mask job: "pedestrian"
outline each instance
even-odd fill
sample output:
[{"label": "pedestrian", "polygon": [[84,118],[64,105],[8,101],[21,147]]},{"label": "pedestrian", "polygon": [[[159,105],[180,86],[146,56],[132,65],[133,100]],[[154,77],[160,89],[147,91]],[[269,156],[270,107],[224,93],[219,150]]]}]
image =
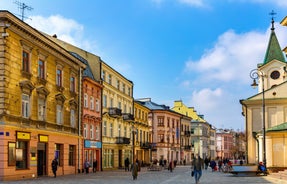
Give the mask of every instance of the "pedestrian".
[{"label": "pedestrian", "polygon": [[198,154],[197,153],[195,158],[194,158],[192,162],[193,168],[194,173],[195,183],[198,184],[200,179],[202,175],[202,168],[204,163],[203,158],[202,160]]},{"label": "pedestrian", "polygon": [[205,165],[205,170],[207,170],[209,163],[210,162],[208,158],[206,157],[204,161]]},{"label": "pedestrian", "polygon": [[170,172],[174,171],[173,170],[173,161],[170,161],[169,163],[169,167],[168,167]]},{"label": "pedestrian", "polygon": [[210,167],[212,168],[212,172],[216,171],[216,163],[214,159],[212,159],[210,163]]},{"label": "pedestrian", "polygon": [[97,167],[97,160],[95,159],[93,163],[93,172],[96,173]]},{"label": "pedestrian", "polygon": [[90,164],[88,160],[85,160],[84,164],[84,168],[86,172],[87,175],[89,172],[89,170]]},{"label": "pedestrian", "polygon": [[131,168],[133,179],[133,180],[137,180],[138,172],[138,164],[135,160],[134,163],[133,163]]},{"label": "pedestrian", "polygon": [[58,162],[56,158],[55,157],[52,161],[51,165],[54,176],[56,179],[56,173],[58,165]]},{"label": "pedestrian", "polygon": [[128,156],[125,160],[125,171],[129,171],[129,163],[130,165],[129,161]]}]

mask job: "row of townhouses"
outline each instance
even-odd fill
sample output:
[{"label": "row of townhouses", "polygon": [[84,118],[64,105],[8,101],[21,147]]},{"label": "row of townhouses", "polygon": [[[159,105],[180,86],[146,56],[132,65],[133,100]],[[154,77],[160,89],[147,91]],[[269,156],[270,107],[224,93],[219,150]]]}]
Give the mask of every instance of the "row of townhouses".
[{"label": "row of townhouses", "polygon": [[134,84],[103,61],[100,57],[58,39],[56,35],[51,36],[37,30],[25,23],[9,12],[2,10],[0,14],[0,126],[0,180],[13,180],[52,175],[51,162],[55,158],[59,161],[58,175],[74,174],[83,172],[83,163],[87,160],[91,165],[97,161],[96,167],[97,171],[124,168],[124,161],[127,157],[131,162],[137,159],[142,165],[147,165],[156,160],[175,160],[179,163],[190,163],[194,154],[199,154],[202,158],[209,157],[214,158],[218,156],[216,152],[216,129],[204,120],[203,116],[197,114],[194,108],[185,106],[182,101],[174,101],[174,108],[152,102],[150,98],[134,99],[133,92]]}]

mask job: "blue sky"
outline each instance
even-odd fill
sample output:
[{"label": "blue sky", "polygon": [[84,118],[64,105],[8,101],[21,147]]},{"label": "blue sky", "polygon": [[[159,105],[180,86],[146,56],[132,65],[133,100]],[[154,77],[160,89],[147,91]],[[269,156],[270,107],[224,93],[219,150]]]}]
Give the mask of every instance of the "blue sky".
[{"label": "blue sky", "polygon": [[[26,11],[25,15],[30,18],[25,20],[30,25],[49,34],[57,34],[58,38],[64,40],[99,56],[108,64],[134,83],[134,98],[143,98],[148,97],[158,104],[164,104],[172,107],[175,100],[182,100],[188,107],[194,107],[198,114],[203,114],[205,119],[217,128],[230,128],[244,130],[245,125],[239,100],[247,98],[258,92],[250,87],[252,81],[248,73],[263,61],[269,38],[271,17],[269,13],[273,10],[277,13],[275,17],[275,31],[282,49],[287,46],[287,27],[282,27],[279,23],[287,14],[287,1],[279,0],[133,0],[93,0],[89,1],[51,0],[26,0],[21,2],[32,7],[33,11]],[[14,0],[0,0],[0,7],[16,14],[21,14]]]}]

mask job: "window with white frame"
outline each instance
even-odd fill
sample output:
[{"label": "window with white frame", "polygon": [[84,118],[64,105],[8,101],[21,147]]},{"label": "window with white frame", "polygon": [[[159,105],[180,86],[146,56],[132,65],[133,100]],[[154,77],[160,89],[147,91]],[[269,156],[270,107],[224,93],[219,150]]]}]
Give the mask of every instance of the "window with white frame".
[{"label": "window with white frame", "polygon": [[84,97],[84,108],[88,108],[88,96],[85,92]]},{"label": "window with white frame", "polygon": [[110,73],[108,76],[108,82],[111,86],[112,84],[112,75]]},{"label": "window with white frame", "polygon": [[121,102],[118,102],[118,108],[121,109]]},{"label": "window with white frame", "polygon": [[122,90],[124,94],[125,92],[125,88],[126,88],[125,84],[122,84]]},{"label": "window with white frame", "polygon": [[98,99],[96,99],[96,111],[99,112],[100,110],[100,103]]},{"label": "window with white frame", "polygon": [[57,105],[56,107],[57,111],[56,120],[58,125],[63,125],[63,109],[62,105],[58,104]]},{"label": "window with white frame", "polygon": [[106,81],[106,72],[104,71],[102,71],[102,80],[105,81]]},{"label": "window with white frame", "polygon": [[92,95],[90,98],[90,110],[94,110],[95,109],[94,104],[94,97]]},{"label": "window with white frame", "polygon": [[70,111],[70,126],[73,128],[75,128],[76,123],[75,116],[75,111],[76,110],[72,109]]},{"label": "window with white frame", "polygon": [[86,138],[87,138],[87,124],[83,124],[83,137]]},{"label": "window with white frame", "polygon": [[90,139],[94,139],[94,125],[90,125]]},{"label": "window with white frame", "polygon": [[117,89],[120,90],[120,80],[117,80]]},{"label": "window with white frame", "polygon": [[38,120],[43,121],[45,120],[45,99],[43,98],[38,98]]},{"label": "window with white frame", "polygon": [[22,94],[22,117],[27,118],[29,118],[30,114],[30,96],[26,94]]}]

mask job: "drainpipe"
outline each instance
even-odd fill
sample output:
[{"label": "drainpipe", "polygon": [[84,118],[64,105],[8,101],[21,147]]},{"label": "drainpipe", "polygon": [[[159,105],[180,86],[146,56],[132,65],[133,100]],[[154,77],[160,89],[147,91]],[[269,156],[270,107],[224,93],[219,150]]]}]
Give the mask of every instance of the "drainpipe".
[{"label": "drainpipe", "polygon": [[78,173],[81,173],[80,164],[80,154],[81,148],[80,150],[81,136],[81,118],[82,120],[81,115],[82,115],[81,111],[81,107],[82,91],[82,69],[80,66],[79,75],[79,97],[78,102],[79,100],[78,105],[79,103],[78,108],[78,118],[79,116],[78,121]]}]

